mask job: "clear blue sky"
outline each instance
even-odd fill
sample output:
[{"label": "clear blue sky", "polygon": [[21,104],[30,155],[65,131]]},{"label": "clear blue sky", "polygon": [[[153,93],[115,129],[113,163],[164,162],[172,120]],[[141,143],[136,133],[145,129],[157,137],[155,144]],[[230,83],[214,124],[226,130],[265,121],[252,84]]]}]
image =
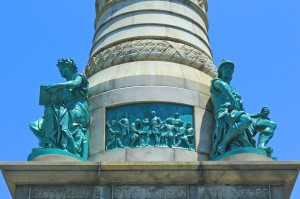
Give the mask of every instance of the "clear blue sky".
[{"label": "clear blue sky", "polygon": [[[298,59],[300,54],[300,0],[281,1],[261,0],[244,1],[238,0],[225,1],[209,0],[209,19],[210,25],[209,34],[215,65],[219,64],[222,58],[231,59],[236,65],[234,77],[232,84],[239,91],[243,98],[246,110],[251,114],[260,111],[261,107],[266,105],[271,109],[270,117],[279,124],[275,136],[269,145],[275,148],[274,154],[280,160],[300,160],[300,146],[299,115],[300,91],[298,82],[300,71],[300,63]],[[11,1],[0,0],[0,50],[2,79],[1,84],[1,128],[0,161],[25,161],[32,148],[37,146],[37,140],[27,127],[29,123],[43,115],[43,107],[38,106],[39,85],[64,81],[60,76],[56,67],[57,59],[63,57],[71,57],[76,60],[81,72],[87,63],[94,33],[93,24],[95,15],[94,10],[94,0],[75,1],[71,0],[45,0]],[[0,179],[0,199],[11,199],[11,197],[1,174]],[[300,199],[300,179],[297,180],[291,199]]]}]

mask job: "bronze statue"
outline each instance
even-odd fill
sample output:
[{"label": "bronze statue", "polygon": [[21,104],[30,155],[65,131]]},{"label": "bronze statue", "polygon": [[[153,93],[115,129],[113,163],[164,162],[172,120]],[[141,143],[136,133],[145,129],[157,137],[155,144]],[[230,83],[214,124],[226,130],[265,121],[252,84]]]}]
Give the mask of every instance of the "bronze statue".
[{"label": "bronze statue", "polygon": [[61,76],[68,81],[51,85],[46,88],[45,93],[48,97],[55,96],[57,101],[45,105],[44,116],[36,121],[30,123],[30,128],[39,140],[39,149],[50,148],[55,148],[64,150],[82,157],[83,146],[86,141],[86,133],[87,135],[90,118],[89,108],[87,102],[87,94],[89,89],[88,85],[89,85],[87,78],[81,74],[77,74],[77,67],[73,59],[65,59],[63,58],[58,60],[57,66],[60,72]]},{"label": "bronze statue", "polygon": [[210,89],[211,94],[211,98],[214,108],[215,126],[212,135],[212,142],[213,146],[212,148],[211,157],[219,156],[226,152],[236,148],[251,147],[256,147],[253,137],[255,135],[255,131],[261,131],[259,141],[259,148],[267,150],[268,154],[273,150],[264,148],[267,142],[268,142],[276,127],[275,123],[266,118],[269,111],[265,107],[261,113],[252,116],[246,113],[243,106],[243,102],[238,92],[230,84],[234,70],[234,64],[228,60],[223,60],[218,69],[218,78],[213,78]]}]

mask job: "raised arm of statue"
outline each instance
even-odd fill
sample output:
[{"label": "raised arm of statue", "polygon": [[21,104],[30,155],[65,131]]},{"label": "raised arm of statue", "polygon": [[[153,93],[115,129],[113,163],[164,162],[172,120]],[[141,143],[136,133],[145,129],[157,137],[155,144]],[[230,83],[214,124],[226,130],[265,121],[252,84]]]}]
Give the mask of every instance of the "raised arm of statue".
[{"label": "raised arm of statue", "polygon": [[80,86],[82,82],[82,77],[80,76],[76,76],[75,78],[63,83],[59,83],[50,85],[46,88],[45,92],[49,94],[50,94],[57,91],[59,89],[73,89]]}]

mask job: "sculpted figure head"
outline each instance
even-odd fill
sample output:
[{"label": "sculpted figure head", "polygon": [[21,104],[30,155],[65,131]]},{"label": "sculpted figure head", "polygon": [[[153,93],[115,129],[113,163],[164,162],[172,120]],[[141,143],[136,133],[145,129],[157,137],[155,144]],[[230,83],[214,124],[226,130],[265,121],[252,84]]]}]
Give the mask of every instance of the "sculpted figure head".
[{"label": "sculpted figure head", "polygon": [[61,58],[63,59],[59,59],[57,65],[62,76],[62,77],[66,77],[66,73],[70,73],[74,74],[78,72],[78,69],[74,60],[75,59],[67,59]]},{"label": "sculpted figure head", "polygon": [[179,117],[179,113],[175,113],[174,116],[175,119],[178,119]]},{"label": "sculpted figure head", "polygon": [[225,79],[230,81],[232,79],[232,75],[234,71],[234,63],[228,60],[224,59],[223,59],[220,64],[218,70],[218,77],[221,79]]},{"label": "sculpted figure head", "polygon": [[151,116],[152,118],[156,117],[156,112],[155,111],[151,111]]},{"label": "sculpted figure head", "polygon": [[141,120],[140,119],[136,119],[135,121],[135,125],[136,127],[140,127],[142,124]]},{"label": "sculpted figure head", "polygon": [[192,127],[192,126],[191,122],[187,122],[186,125],[186,127],[187,129]]},{"label": "sculpted figure head", "polygon": [[111,122],[111,126],[116,126],[116,120],[112,120]]}]

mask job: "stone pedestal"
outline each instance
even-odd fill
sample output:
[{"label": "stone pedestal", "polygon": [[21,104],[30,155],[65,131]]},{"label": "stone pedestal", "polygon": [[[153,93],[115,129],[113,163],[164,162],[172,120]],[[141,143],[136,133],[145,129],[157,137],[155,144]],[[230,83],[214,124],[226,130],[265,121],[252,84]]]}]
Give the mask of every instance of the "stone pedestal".
[{"label": "stone pedestal", "polygon": [[15,199],[86,199],[164,199],[196,199],[200,198],[211,199],[240,199],[244,198],[259,199],[288,199],[290,195],[300,168],[300,162],[233,161],[229,162],[223,161],[216,161],[185,162],[99,162],[89,163],[75,162],[71,163],[47,162],[5,163],[1,163],[0,167],[12,194]]}]

